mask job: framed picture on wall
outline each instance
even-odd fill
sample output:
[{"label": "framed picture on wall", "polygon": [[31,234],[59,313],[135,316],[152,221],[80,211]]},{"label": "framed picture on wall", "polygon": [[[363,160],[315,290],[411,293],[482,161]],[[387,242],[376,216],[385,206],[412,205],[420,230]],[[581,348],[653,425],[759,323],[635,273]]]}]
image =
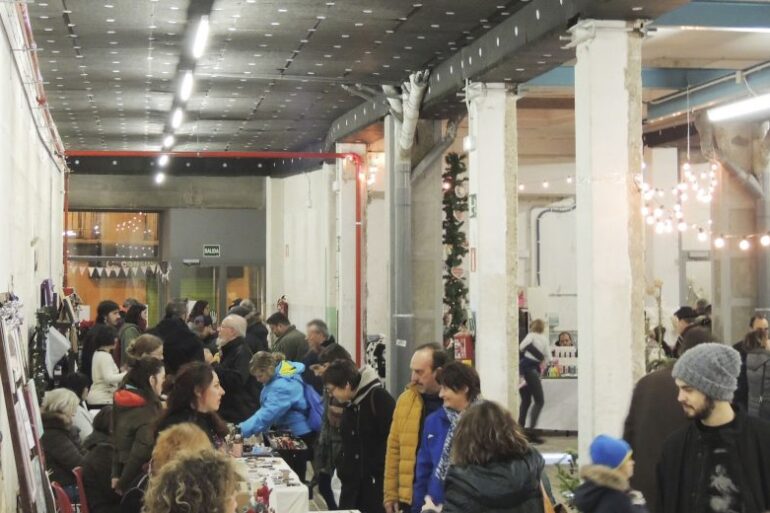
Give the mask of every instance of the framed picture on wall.
[{"label": "framed picture on wall", "polygon": [[2,333],[4,344],[8,351],[8,357],[12,379],[17,386],[21,383],[26,381],[25,362],[24,352],[21,348],[21,337],[20,328],[10,329],[5,319],[0,319],[0,329]]}]

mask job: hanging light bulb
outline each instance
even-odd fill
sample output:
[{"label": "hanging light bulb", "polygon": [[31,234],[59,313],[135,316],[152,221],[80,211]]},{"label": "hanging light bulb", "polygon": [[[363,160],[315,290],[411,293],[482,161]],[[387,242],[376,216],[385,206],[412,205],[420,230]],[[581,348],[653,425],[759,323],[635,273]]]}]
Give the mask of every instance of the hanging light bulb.
[{"label": "hanging light bulb", "polygon": [[716,172],[718,169],[718,164],[716,162],[712,162],[710,167],[712,172]]},{"label": "hanging light bulb", "polygon": [[675,214],[674,214],[677,219],[681,219],[685,216],[684,215],[681,211],[676,211]]},{"label": "hanging light bulb", "polygon": [[544,189],[548,189],[550,185],[548,181],[544,181],[542,184],[542,186]]},{"label": "hanging light bulb", "polygon": [[659,207],[656,207],[654,210],[653,215],[657,218],[658,218],[662,217],[663,213],[663,209]]},{"label": "hanging light bulb", "polygon": [[739,244],[739,248],[743,251],[747,251],[751,246],[749,241],[745,238],[744,238],[740,240]]},{"label": "hanging light bulb", "polygon": [[644,194],[644,199],[648,201],[653,199],[654,195],[655,195],[655,191],[651,189],[651,190],[646,191]]},{"label": "hanging light bulb", "polygon": [[573,180],[573,178],[568,176],[566,180],[568,184],[572,184]]},{"label": "hanging light bulb", "polygon": [[760,237],[760,244],[765,247],[770,246],[770,233],[766,233]]},{"label": "hanging light bulb", "polygon": [[641,208],[641,212],[642,216],[646,217],[648,216],[650,211],[648,206],[646,205]]},{"label": "hanging light bulb", "polygon": [[650,185],[648,183],[644,182],[643,181],[641,188],[642,186],[642,190],[646,192],[647,191],[650,189]]},{"label": "hanging light bulb", "polygon": [[680,232],[684,232],[687,230],[688,226],[686,222],[682,221],[680,221],[677,226],[677,227]]},{"label": "hanging light bulb", "polygon": [[688,184],[683,182],[682,182],[677,185],[677,188],[682,191],[686,191],[688,188]]},{"label": "hanging light bulb", "polygon": [[662,234],[665,230],[665,226],[663,222],[657,222],[655,226],[655,230],[657,234]]},{"label": "hanging light bulb", "polygon": [[701,242],[705,242],[707,240],[708,236],[706,232],[701,228],[701,230],[700,228],[697,235],[697,239]]},{"label": "hanging light bulb", "polygon": [[689,195],[685,192],[684,192],[680,195],[680,199],[683,203],[684,202],[688,201],[689,197]]},{"label": "hanging light bulb", "polygon": [[651,215],[646,218],[646,222],[648,225],[652,225],[655,224],[655,217]]},{"label": "hanging light bulb", "polygon": [[664,196],[664,191],[661,189],[657,189],[656,192],[659,198]]},{"label": "hanging light bulb", "polygon": [[721,236],[717,237],[714,241],[714,245],[717,249],[721,249],[725,247],[726,243],[724,237],[720,235]]},{"label": "hanging light bulb", "polygon": [[523,191],[525,190],[525,186],[524,184],[520,184],[518,187],[519,191]]},{"label": "hanging light bulb", "polygon": [[683,164],[682,169],[686,172],[690,171],[691,167],[691,165],[688,161]]}]

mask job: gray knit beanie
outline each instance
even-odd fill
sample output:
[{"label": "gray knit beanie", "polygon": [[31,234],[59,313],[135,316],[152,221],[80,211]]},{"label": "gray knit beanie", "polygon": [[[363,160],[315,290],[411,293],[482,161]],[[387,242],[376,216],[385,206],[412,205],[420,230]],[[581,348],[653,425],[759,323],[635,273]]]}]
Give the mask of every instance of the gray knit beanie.
[{"label": "gray knit beanie", "polygon": [[737,380],[740,374],[741,360],[738,351],[726,345],[718,343],[703,343],[685,352],[676,363],[673,369],[673,377],[683,381],[714,400],[731,401],[737,386]]}]

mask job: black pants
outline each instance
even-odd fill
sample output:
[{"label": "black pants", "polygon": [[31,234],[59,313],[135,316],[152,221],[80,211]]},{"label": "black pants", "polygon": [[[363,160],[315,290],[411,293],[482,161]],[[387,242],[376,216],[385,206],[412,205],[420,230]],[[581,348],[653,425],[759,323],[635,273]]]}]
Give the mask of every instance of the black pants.
[{"label": "black pants", "polygon": [[544,397],[542,385],[540,377],[539,369],[535,367],[523,370],[522,374],[527,386],[520,388],[521,403],[519,417],[519,423],[523,429],[525,426],[528,411],[534,398],[534,403],[530,418],[530,428],[534,429],[537,424],[539,416],[544,404]]},{"label": "black pants", "polygon": [[343,480],[339,507],[344,510],[347,509],[356,509],[364,513],[384,513],[383,496],[383,481],[372,477],[361,476],[359,482],[352,484],[346,484]]},{"label": "black pants", "polygon": [[321,472],[317,476],[318,489],[326,504],[329,511],[337,510],[338,509],[331,484],[332,480],[332,476],[326,473]]},{"label": "black pants", "polygon": [[313,432],[297,437],[304,441],[308,448],[306,451],[281,451],[280,455],[297,475],[302,483],[307,483],[306,479],[307,463],[313,460],[313,450],[317,437],[317,433]]}]

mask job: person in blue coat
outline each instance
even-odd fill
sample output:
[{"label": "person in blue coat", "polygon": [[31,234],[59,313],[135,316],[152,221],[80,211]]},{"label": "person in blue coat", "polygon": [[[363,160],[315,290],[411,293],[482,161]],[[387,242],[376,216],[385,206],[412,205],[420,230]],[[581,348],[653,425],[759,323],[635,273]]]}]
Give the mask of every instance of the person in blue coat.
[{"label": "person in blue coat", "polygon": [[316,436],[308,422],[309,406],[304,394],[304,386],[301,376],[305,369],[303,364],[285,360],[283,354],[260,351],[253,356],[250,362],[250,371],[263,386],[260,398],[260,407],[251,417],[238,425],[244,437],[268,431],[272,427],[280,431],[286,431],[303,440],[308,447],[308,451],[295,451],[282,455],[304,484],[307,463],[312,456],[311,449],[315,442]]},{"label": "person in blue coat", "polygon": [[421,442],[418,450],[413,489],[412,513],[420,513],[428,496],[434,505],[444,504],[444,483],[449,465],[449,459],[454,430],[462,413],[470,406],[480,401],[480,381],[478,373],[471,366],[455,361],[445,365],[438,373],[437,380],[441,386],[439,395],[444,401],[443,407],[427,416],[423,428]]}]

